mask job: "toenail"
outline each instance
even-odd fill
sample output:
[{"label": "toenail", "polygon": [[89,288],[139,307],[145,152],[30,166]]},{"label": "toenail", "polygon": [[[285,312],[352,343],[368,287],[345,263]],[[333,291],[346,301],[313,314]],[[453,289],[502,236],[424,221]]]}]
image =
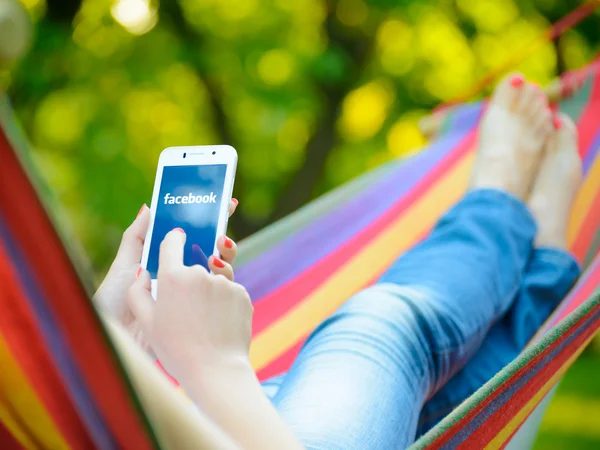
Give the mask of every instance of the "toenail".
[{"label": "toenail", "polygon": [[553,120],[554,128],[557,130],[561,128],[562,124],[562,122],[560,118],[558,117],[554,117]]},{"label": "toenail", "polygon": [[513,76],[510,82],[512,86],[516,88],[522,86],[524,82],[524,81],[523,77],[519,75],[514,75],[516,76]]}]

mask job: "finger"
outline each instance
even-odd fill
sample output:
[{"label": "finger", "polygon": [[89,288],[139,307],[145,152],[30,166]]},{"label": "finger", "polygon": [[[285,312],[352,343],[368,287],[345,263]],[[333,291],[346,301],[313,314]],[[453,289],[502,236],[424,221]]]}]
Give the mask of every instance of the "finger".
[{"label": "finger", "polygon": [[133,315],[137,320],[143,332],[148,336],[151,329],[155,304],[150,292],[150,276],[148,271],[143,270],[130,288],[127,296],[128,305]]},{"label": "finger", "polygon": [[239,203],[237,199],[233,198],[232,198],[230,202],[229,209],[229,217],[231,217],[234,213]]},{"label": "finger", "polygon": [[159,255],[159,270],[166,268],[172,268],[181,266],[183,263],[184,247],[186,239],[186,233],[180,228],[176,228],[167,233],[160,246]]},{"label": "finger", "polygon": [[237,255],[237,246],[233,240],[226,236],[221,236],[217,241],[217,250],[218,250],[222,260],[232,265],[233,265],[236,259]]},{"label": "finger", "polygon": [[234,274],[233,269],[230,264],[225,262],[216,256],[212,255],[209,259],[209,267],[212,272],[217,275],[222,275],[231,281],[234,281]]},{"label": "finger", "polygon": [[139,211],[137,217],[129,227],[124,232],[117,254],[116,259],[126,264],[140,264],[145,237],[147,232],[150,220],[150,209],[144,204]]}]

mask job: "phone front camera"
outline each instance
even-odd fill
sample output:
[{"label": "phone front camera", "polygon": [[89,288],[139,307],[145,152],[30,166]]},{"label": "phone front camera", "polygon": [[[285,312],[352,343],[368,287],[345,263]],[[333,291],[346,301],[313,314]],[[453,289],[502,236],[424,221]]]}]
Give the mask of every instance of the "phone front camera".
[{"label": "phone front camera", "polygon": [[185,160],[186,156],[186,153],[183,153],[183,157]]},{"label": "phone front camera", "polygon": [[214,151],[213,150],[212,155],[215,155],[216,153],[216,151]]}]

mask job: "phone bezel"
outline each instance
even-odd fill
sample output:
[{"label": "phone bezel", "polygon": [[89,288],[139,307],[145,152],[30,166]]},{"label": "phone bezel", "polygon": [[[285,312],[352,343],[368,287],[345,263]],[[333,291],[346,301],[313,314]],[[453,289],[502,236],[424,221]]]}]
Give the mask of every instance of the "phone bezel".
[{"label": "phone bezel", "polygon": [[[195,166],[204,165],[227,164],[226,173],[217,226],[217,237],[226,233],[228,218],[229,206],[233,190],[237,161],[237,152],[233,147],[226,145],[214,145],[210,146],[186,146],[170,147],[163,150],[159,157],[155,179],[150,210],[151,216],[149,225],[144,244],[141,265],[146,270],[154,225],[154,218],[157,210],[158,200],[164,167],[173,166]],[[217,239],[212,254],[217,254]]]}]

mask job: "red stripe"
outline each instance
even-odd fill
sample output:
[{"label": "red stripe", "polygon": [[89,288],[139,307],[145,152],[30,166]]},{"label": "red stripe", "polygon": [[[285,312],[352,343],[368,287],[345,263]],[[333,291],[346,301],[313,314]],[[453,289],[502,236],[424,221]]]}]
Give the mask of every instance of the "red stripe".
[{"label": "red stripe", "polygon": [[[485,426],[480,426],[457,448],[469,448],[469,444],[476,442],[485,446],[505,427],[526,404],[554,375],[573,354],[576,350],[582,346],[589,337],[593,335],[598,328],[600,322],[596,321],[594,326],[590,326],[561,352],[558,356],[554,357],[540,372],[530,380],[514,395],[504,404],[493,413],[485,422]],[[600,310],[600,306],[597,306],[588,313],[583,320],[587,319],[591,315]]]},{"label": "red stripe", "polygon": [[571,249],[572,251],[579,261],[583,261],[594,239],[596,233],[600,224],[600,190],[599,190],[589,210],[588,211],[583,223],[579,230],[578,235]]},{"label": "red stripe", "polygon": [[307,334],[284,353],[272,361],[262,369],[257,372],[257,376],[260,381],[263,381],[286,372],[291,367],[302,347],[308,336]]},{"label": "red stripe", "polygon": [[569,298],[566,302],[566,306],[564,309],[553,323],[553,325],[563,320],[568,315],[571,313],[592,295],[600,286],[600,261],[598,261],[592,271],[586,272],[586,276],[584,282],[577,285],[576,290],[573,297]]},{"label": "red stripe", "polygon": [[18,450],[23,448],[21,445],[14,437],[4,425],[1,421],[0,424],[0,447],[4,450]]},{"label": "red stripe", "polygon": [[591,144],[592,144],[598,129],[598,111],[600,108],[600,74],[595,74],[588,101],[586,106],[577,123],[577,127],[579,138],[579,149],[582,160],[584,159],[589,151],[591,151]]},{"label": "red stripe", "polygon": [[396,219],[416,200],[425,192],[459,160],[471,147],[475,140],[475,132],[470,132],[457,147],[447,155],[443,161],[424,177],[422,181],[370,225],[332,253],[312,266],[289,282],[262,298],[255,306],[254,335],[258,334],[308,296],[316,287],[320,285],[363,248],[367,247],[371,241],[377,237],[380,231]]},{"label": "red stripe", "polygon": [[598,308],[595,308],[576,322],[570,329],[551,344],[517,371],[499,387],[495,389],[492,393],[477,405],[450,428],[440,435],[436,441],[432,443],[430,448],[439,448],[449,441],[455,435],[461,430],[478,414],[526,373],[529,369],[535,365],[549,353],[578,329],[577,325],[582,323]]},{"label": "red stripe", "polygon": [[28,383],[56,426],[57,431],[72,448],[92,448],[93,444],[75,410],[52,361],[48,356],[43,337],[36,326],[35,315],[31,310],[22,290],[17,282],[17,275],[9,260],[1,241],[0,244],[0,306],[0,328],[6,344],[22,371]]},{"label": "red stripe", "polygon": [[144,449],[153,447],[147,436],[143,425],[131,401],[126,381],[120,372],[117,360],[86,293],[32,186],[24,175],[20,165],[13,152],[4,133],[0,129],[0,150],[2,165],[2,176],[0,180],[0,193],[7,227],[20,245],[27,265],[32,268],[32,276],[48,300],[48,305],[57,320],[71,352],[105,420],[122,448]]},{"label": "red stripe", "polygon": [[520,430],[525,423],[531,416],[535,411],[540,404],[546,397],[549,393],[548,393],[537,402],[535,403],[535,407],[528,413],[523,421],[511,434],[508,439],[504,442],[500,448],[502,450],[506,448],[506,447],[514,437],[516,433]]}]

